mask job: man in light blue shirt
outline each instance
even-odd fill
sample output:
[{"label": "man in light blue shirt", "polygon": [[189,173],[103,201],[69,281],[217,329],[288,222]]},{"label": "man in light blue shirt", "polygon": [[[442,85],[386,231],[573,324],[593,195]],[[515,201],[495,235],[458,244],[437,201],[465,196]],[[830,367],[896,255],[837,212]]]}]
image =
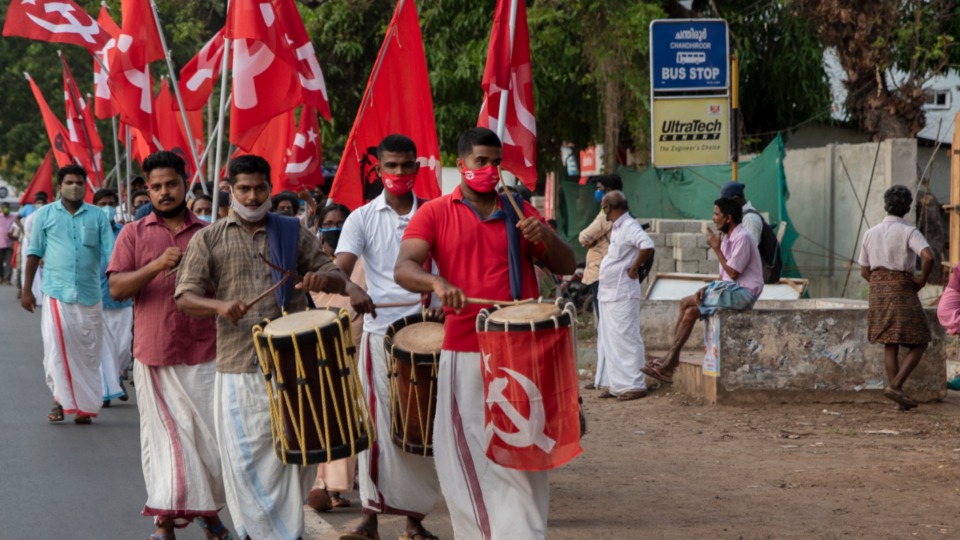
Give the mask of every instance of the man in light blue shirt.
[{"label": "man in light blue shirt", "polygon": [[48,416],[50,422],[62,421],[65,414],[76,414],[75,423],[90,424],[102,406],[102,383],[100,373],[100,357],[103,328],[100,271],[101,257],[109,257],[113,249],[114,237],[108,217],[96,207],[83,202],[86,191],[86,171],[78,165],[68,165],[58,170],[57,179],[61,199],[37,210],[32,229],[25,270],[24,289],[21,299],[21,306],[32,313],[36,307],[36,299],[32,292],[33,281],[41,259],[45,262],[42,289],[44,295],[41,325],[44,347],[44,366],[47,383],[54,395],[54,406]]},{"label": "man in light blue shirt", "polygon": [[[111,296],[106,271],[112,254],[104,251],[101,261],[101,291],[104,328],[102,340],[101,361],[101,371],[103,387],[103,407],[111,407],[111,400],[128,401],[128,396],[121,377],[132,361],[133,313],[133,301],[129,299],[121,301],[114,300]],[[119,205],[119,195],[111,189],[100,189],[93,195],[93,202],[108,218],[114,238],[118,237],[122,226],[116,222],[117,209]]]}]

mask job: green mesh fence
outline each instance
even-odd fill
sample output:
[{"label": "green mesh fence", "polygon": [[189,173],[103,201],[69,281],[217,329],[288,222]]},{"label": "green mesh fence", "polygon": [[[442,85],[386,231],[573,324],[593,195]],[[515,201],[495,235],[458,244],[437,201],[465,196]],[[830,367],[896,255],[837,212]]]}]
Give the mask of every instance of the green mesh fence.
[{"label": "green mesh fence", "polygon": [[[651,169],[641,172],[623,167],[618,172],[622,177],[631,212],[639,218],[689,219],[708,220],[712,216],[713,202],[719,195],[720,187],[731,178],[731,166],[726,165],[668,169]],[[801,277],[792,254],[792,247],[797,235],[786,209],[786,201],[789,195],[783,168],[784,149],[782,139],[779,135],[758,155],[748,161],[740,161],[738,180],[744,184],[746,198],[761,212],[766,212],[775,231],[782,220],[787,226],[782,245],[784,266],[783,276]],[[558,221],[560,235],[573,245],[578,257],[583,257],[587,251],[577,241],[578,232],[588,226],[600,210],[595,198],[593,185],[582,186],[574,182],[561,182],[558,197]]]}]

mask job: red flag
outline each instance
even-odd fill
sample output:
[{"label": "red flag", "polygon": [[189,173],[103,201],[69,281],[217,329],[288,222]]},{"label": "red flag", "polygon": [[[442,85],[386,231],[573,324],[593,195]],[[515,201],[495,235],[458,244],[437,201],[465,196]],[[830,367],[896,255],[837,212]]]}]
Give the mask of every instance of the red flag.
[{"label": "red flag", "polygon": [[66,124],[68,139],[67,145],[70,152],[88,172],[88,176],[98,185],[102,182],[102,173],[99,162],[99,152],[103,150],[103,145],[96,131],[96,127],[90,116],[89,109],[81,96],[65,58],[61,56],[64,86],[64,99],[66,111]]},{"label": "red flag", "polygon": [[97,20],[103,30],[107,32],[110,38],[106,45],[94,54],[100,60],[94,59],[93,69],[94,73],[95,103],[96,117],[102,119],[111,118],[119,114],[119,108],[113,98],[108,83],[108,72],[100,65],[110,66],[116,53],[116,45],[120,32],[120,27],[114,22],[105,5],[100,10]]},{"label": "red flag", "polygon": [[[191,111],[203,109],[214,89],[215,83],[220,74],[221,67],[224,50],[224,30],[220,29],[204,46],[193,59],[180,70],[179,87],[185,109]],[[175,108],[179,105],[174,103]]]},{"label": "red flag", "polygon": [[268,2],[258,3],[254,0],[234,0],[229,7],[225,34],[232,39],[233,55],[232,61],[233,87],[230,122],[230,141],[240,148],[249,151],[268,122],[277,115],[290,111],[302,102],[300,80],[294,68],[296,64],[279,24],[273,5]]},{"label": "red flag", "polygon": [[331,117],[326,87],[324,79],[315,50],[303,22],[294,0],[275,0],[275,7],[282,27],[288,42],[293,50],[296,63],[294,67],[298,70],[302,90],[304,103],[311,105],[329,122]]},{"label": "red flag", "polygon": [[53,186],[53,168],[52,151],[49,149],[41,165],[36,171],[30,183],[21,196],[19,202],[21,206],[33,202],[37,193],[44,192],[50,197],[54,195]]},{"label": "red flag", "polygon": [[45,126],[57,164],[58,168],[73,163],[72,156],[68,147],[68,137],[66,129],[60,121],[53,113],[39,88],[29,75],[25,73],[25,76],[29,82],[35,98],[41,111]]},{"label": "red flag", "polygon": [[370,78],[357,116],[348,139],[331,191],[331,198],[353,209],[375,197],[380,191],[380,181],[374,168],[373,157],[367,153],[368,148],[377,146],[385,136],[396,133],[410,137],[416,144],[421,167],[414,189],[418,197],[429,198],[439,196],[440,158],[431,91],[415,2],[411,0],[399,0]]},{"label": "red flag", "polygon": [[126,138],[126,130],[130,128],[131,139],[131,143],[128,149],[132,159],[140,163],[153,152],[158,150],[151,140],[147,140],[141,132],[135,128],[122,123],[117,136],[122,143]]},{"label": "red flag", "polygon": [[110,75],[108,83],[120,110],[121,121],[139,130],[146,137],[150,139],[155,135],[152,80],[149,68],[149,62],[165,58],[151,7],[147,0],[122,0],[122,26],[117,42],[116,54],[110,66]]},{"label": "red flag", "polygon": [[138,67],[166,58],[158,31],[156,22],[149,0],[122,0],[122,25],[117,44],[118,58],[127,67]]},{"label": "red flag", "polygon": [[93,52],[101,50],[106,44],[110,37],[91,16],[71,0],[12,0],[8,8],[2,35],[23,37],[36,40],[72,44],[82,46]]},{"label": "red flag", "polygon": [[261,156],[270,164],[272,192],[275,194],[283,190],[282,179],[284,170],[283,166],[289,142],[293,139],[295,131],[295,110],[290,110],[275,117],[266,123],[259,136],[249,149],[237,151],[231,158],[241,155],[251,154]]},{"label": "red flag", "polygon": [[514,39],[511,46],[509,25],[511,0],[498,0],[483,79],[484,101],[477,125],[496,131],[500,122],[501,91],[506,90],[507,102],[503,140],[502,167],[516,175],[529,189],[535,189],[537,177],[536,168],[536,134],[535,111],[530,58],[529,33],[524,2],[515,2],[516,8]]},{"label": "red flag", "polygon": [[[174,100],[171,95],[167,80],[163,80],[160,90],[155,100],[156,114],[157,137],[164,149],[178,154],[186,164],[188,179],[192,178],[193,174],[197,169],[191,153],[181,113],[174,110]],[[187,111],[187,115],[191,125],[192,133],[203,133],[202,111]],[[198,152],[202,152],[202,148],[198,148]]]},{"label": "red flag", "polygon": [[504,331],[478,331],[482,362],[481,369],[484,382],[486,456],[503,467],[522,470],[546,470],[562,466],[581,453],[578,410],[578,378],[570,326],[528,332]]},{"label": "red flag", "polygon": [[321,170],[322,154],[319,122],[317,118],[317,112],[310,105],[304,105],[302,109],[298,127],[291,144],[285,155],[283,163],[283,174],[281,178],[281,188],[297,192],[305,188],[311,189],[322,183],[323,179]]}]

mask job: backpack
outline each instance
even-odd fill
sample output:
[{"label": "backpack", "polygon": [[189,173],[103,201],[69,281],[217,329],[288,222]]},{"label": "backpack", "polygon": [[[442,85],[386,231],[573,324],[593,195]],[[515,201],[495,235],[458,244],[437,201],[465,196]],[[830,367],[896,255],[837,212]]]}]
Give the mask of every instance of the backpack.
[{"label": "backpack", "polygon": [[[652,270],[654,265],[655,251],[640,268],[638,274],[638,280],[641,284],[648,277]],[[644,231],[649,230],[650,226],[649,222],[641,225]]]},{"label": "backpack", "polygon": [[776,236],[771,227],[756,210],[751,209],[744,212],[744,215],[751,213],[758,215],[762,220],[761,238],[758,246],[763,268],[764,283],[769,284],[778,283],[781,277],[782,269],[783,265],[780,250],[780,246],[777,240]]}]

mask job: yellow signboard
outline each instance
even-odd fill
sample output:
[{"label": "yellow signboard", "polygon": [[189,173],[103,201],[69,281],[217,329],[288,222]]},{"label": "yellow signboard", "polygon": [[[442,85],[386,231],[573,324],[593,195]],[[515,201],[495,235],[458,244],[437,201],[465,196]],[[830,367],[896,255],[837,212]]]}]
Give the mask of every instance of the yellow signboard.
[{"label": "yellow signboard", "polygon": [[669,98],[654,99],[652,121],[652,158],[654,166],[659,168],[704,165],[730,164],[730,140],[729,101],[727,97]]}]

